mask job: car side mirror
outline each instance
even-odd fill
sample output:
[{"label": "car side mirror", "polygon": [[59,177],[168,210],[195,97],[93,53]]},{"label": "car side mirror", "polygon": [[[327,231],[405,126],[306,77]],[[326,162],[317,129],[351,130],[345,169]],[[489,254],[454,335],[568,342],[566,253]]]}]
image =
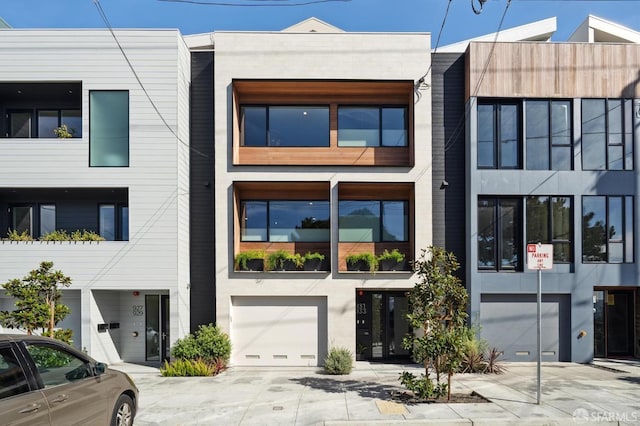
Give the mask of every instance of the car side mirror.
[{"label": "car side mirror", "polygon": [[106,364],[105,364],[101,362],[96,362],[94,366],[95,374],[98,375],[104,374],[106,369]]}]

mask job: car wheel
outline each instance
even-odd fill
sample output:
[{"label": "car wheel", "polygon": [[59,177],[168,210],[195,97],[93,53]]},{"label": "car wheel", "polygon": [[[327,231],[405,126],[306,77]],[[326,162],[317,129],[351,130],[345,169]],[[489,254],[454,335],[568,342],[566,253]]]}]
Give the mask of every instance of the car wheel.
[{"label": "car wheel", "polygon": [[134,405],[132,399],[128,395],[122,394],[118,399],[113,410],[111,422],[111,426],[132,426],[135,412]]}]

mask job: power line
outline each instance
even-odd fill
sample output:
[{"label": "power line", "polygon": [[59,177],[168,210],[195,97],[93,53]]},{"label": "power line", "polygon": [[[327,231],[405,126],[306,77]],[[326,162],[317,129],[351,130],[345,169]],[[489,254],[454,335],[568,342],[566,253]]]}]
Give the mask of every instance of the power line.
[{"label": "power line", "polygon": [[158,0],[156,1],[164,2],[183,3],[200,5],[217,6],[246,7],[285,7],[302,6],[322,3],[339,2],[349,2],[352,0],[314,0],[302,1],[294,3],[288,3],[287,0],[244,0],[247,1],[257,2],[252,4],[221,2],[212,2],[196,0]]},{"label": "power line", "polygon": [[192,151],[206,158],[210,158],[208,155],[196,149],[191,147],[188,143],[184,142],[168,123],[151,97],[141,80],[138,74],[133,66],[115,34],[106,14],[101,5],[99,0],[93,0],[94,4],[95,4],[102,19],[117,45],[124,58],[140,87],[163,124],[176,138],[178,142],[182,144]]},{"label": "power line", "polygon": [[[437,38],[435,47],[433,53],[435,54],[437,51],[442,33],[447,19],[452,0],[449,0]],[[415,86],[415,92],[419,100],[421,96],[419,89],[424,83],[425,78],[426,78],[431,70],[432,66],[432,62],[431,60],[428,68],[424,75],[419,78]]]}]

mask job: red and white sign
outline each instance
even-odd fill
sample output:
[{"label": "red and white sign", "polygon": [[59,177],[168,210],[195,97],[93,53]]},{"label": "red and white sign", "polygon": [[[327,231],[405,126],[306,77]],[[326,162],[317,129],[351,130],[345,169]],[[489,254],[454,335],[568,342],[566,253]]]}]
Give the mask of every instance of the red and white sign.
[{"label": "red and white sign", "polygon": [[535,270],[551,270],[553,267],[553,244],[527,244],[527,263],[528,269]]}]

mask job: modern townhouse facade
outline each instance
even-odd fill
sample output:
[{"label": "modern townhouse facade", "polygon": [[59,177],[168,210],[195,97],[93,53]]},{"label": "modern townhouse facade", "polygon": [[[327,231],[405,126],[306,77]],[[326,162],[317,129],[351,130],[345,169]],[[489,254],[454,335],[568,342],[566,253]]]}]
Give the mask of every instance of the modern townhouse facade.
[{"label": "modern townhouse facade", "polygon": [[[567,42],[548,42],[555,29],[555,20],[547,20],[511,31],[512,39],[491,35],[447,48],[433,56],[434,182],[443,178],[449,183],[443,193],[434,193],[434,211],[444,206],[445,216],[433,220],[445,225],[434,229],[434,240],[455,251],[464,258],[466,285],[469,291],[471,321],[480,328],[480,335],[504,353],[506,360],[536,360],[536,310],[537,272],[527,268],[526,244],[552,244],[554,249],[554,270],[542,272],[542,361],[590,362],[594,357],[637,357],[640,353],[640,319],[638,210],[638,145],[640,129],[640,33],[590,16]],[[464,222],[464,247],[458,242]]]},{"label": "modern townhouse facade", "polygon": [[[47,260],[72,279],[72,285],[63,291],[63,302],[71,308],[71,313],[59,326],[72,329],[74,344],[102,361],[157,362],[168,356],[170,343],[189,331],[189,102],[190,65],[189,52],[178,30],[117,30],[112,34],[106,30],[27,30],[0,29],[0,108],[2,115],[0,127],[0,282],[21,278]],[[105,238],[105,242],[39,241],[43,236],[55,230],[95,232]],[[36,241],[8,241],[9,230],[31,235]],[[0,293],[0,309],[13,310],[13,301]],[[66,125],[71,137],[57,139],[53,129]]]},{"label": "modern townhouse facade", "polygon": [[[378,255],[396,248],[412,260],[431,243],[431,99],[415,89],[415,82],[428,71],[430,60],[430,38],[428,34],[399,33],[347,33],[314,18],[279,32],[218,32],[184,37],[192,53],[192,147],[200,151],[197,167],[193,162],[191,194],[201,191],[204,197],[192,213],[192,222],[212,220],[213,226],[201,240],[214,239],[213,251],[204,255],[194,253],[192,241],[191,309],[201,322],[212,318],[232,338],[232,365],[321,365],[330,346],[344,346],[364,359],[383,360],[409,356],[400,343],[408,328],[404,315],[407,308],[406,290],[412,287],[414,277],[407,265],[399,271],[348,271],[346,259],[348,255],[366,253]],[[247,272],[235,262],[239,254],[262,250],[268,256],[280,249],[291,255],[317,253],[325,257],[320,265],[284,272],[280,266]],[[213,152],[206,152],[206,145],[213,132]],[[206,270],[213,271],[213,284]]]}]

